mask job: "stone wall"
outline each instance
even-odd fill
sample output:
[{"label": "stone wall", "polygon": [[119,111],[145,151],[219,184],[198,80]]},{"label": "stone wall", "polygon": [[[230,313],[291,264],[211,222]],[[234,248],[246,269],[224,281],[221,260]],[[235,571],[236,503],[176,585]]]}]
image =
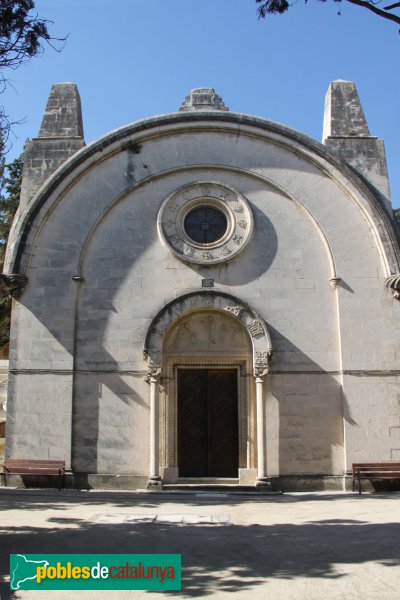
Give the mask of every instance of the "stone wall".
[{"label": "stone wall", "polygon": [[8,381],[8,360],[0,360],[0,468],[3,463],[5,452],[5,429],[7,413],[6,412],[7,393]]},{"label": "stone wall", "polygon": [[[21,216],[8,257],[8,266],[28,275],[28,284],[14,307],[11,337],[8,453],[15,457],[63,458],[76,473],[130,476],[142,482],[149,469],[149,387],[146,381],[147,361],[143,354],[146,335],[155,315],[172,300],[203,289],[203,280],[212,280],[213,291],[230,294],[253,309],[267,325],[273,348],[265,395],[267,410],[267,469],[272,476],[341,476],[356,459],[385,460],[398,457],[398,332],[400,305],[385,287],[385,278],[399,267],[390,222],[380,201],[362,181],[315,142],[275,124],[225,112],[224,117],[202,112],[201,117],[185,112],[123,128],[87,148],[58,171],[52,185],[45,187]],[[216,264],[196,263],[179,258],[159,231],[160,213],[167,197],[198,182],[225,186],[245,199],[253,215],[253,231],[245,247],[233,259]],[[250,368],[246,374],[250,397],[254,397],[254,375]]]}]

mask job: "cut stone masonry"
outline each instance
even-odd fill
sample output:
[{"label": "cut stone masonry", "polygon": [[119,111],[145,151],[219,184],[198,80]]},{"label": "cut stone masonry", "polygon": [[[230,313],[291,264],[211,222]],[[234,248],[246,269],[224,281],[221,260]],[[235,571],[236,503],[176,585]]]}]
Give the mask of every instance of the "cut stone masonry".
[{"label": "cut stone masonry", "polygon": [[326,94],[323,135],[323,143],[329,150],[352,166],[379,191],[385,206],[392,217],[392,212],[384,142],[371,135],[359,98],[354,82],[338,80],[331,83]]},{"label": "cut stone masonry", "polygon": [[80,96],[76,84],[70,83],[60,83],[52,86],[38,137],[26,143],[24,150],[24,165],[20,204],[22,208],[26,206],[41,186],[56,169],[85,145],[84,139]]}]

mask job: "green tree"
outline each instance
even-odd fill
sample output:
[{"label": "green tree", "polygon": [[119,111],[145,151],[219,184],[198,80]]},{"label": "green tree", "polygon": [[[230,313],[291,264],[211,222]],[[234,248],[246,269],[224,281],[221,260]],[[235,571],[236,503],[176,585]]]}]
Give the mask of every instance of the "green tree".
[{"label": "green tree", "polygon": [[44,42],[52,46],[54,42],[58,41],[62,42],[66,40],[52,37],[48,30],[48,26],[51,22],[45,19],[41,18],[34,12],[35,4],[33,0],[0,0],[0,68],[4,79],[3,70],[8,68],[15,69],[27,60],[39,55],[43,50]]},{"label": "green tree", "polygon": [[[332,0],[340,5],[341,2],[347,2],[365,9],[380,17],[394,22],[400,25],[400,15],[394,14],[393,10],[400,8],[400,2],[393,3],[385,7],[377,7],[381,0]],[[258,14],[260,18],[264,18],[269,14],[281,14],[285,12],[294,4],[294,0],[291,3],[286,0],[255,0],[258,5]],[[319,0],[323,2],[327,2],[327,0]]]},{"label": "green tree", "polygon": [[394,217],[399,227],[400,227],[400,208],[395,208],[394,210],[393,208]]},{"label": "green tree", "polygon": [[2,267],[4,262],[6,246],[10,229],[12,224],[13,219],[19,205],[22,180],[23,160],[23,154],[11,163],[3,166],[3,172],[2,185],[0,195],[0,266]]},{"label": "green tree", "polygon": [[[7,242],[13,219],[19,205],[22,179],[23,159],[22,155],[6,166],[3,162],[0,168],[1,185],[0,194],[0,269],[2,271],[4,262]],[[3,292],[0,296],[0,351],[4,351],[8,344],[11,313],[11,298],[7,293]]]}]

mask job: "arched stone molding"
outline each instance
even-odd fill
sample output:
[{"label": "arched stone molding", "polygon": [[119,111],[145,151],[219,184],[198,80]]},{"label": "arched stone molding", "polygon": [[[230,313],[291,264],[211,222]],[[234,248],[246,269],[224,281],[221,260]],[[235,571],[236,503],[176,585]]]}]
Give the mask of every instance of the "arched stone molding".
[{"label": "arched stone molding", "polygon": [[[184,317],[198,314],[224,313],[239,324],[240,328],[250,341],[251,363],[256,389],[256,414],[254,415],[257,435],[257,445],[256,449],[257,465],[256,486],[270,487],[270,481],[267,477],[266,452],[266,388],[265,377],[269,369],[269,363],[272,357],[272,343],[267,327],[263,319],[250,306],[234,296],[222,292],[210,291],[189,293],[174,300],[161,309],[151,323],[145,340],[144,355],[148,362],[148,371],[147,380],[150,385],[150,468],[148,484],[149,489],[162,485],[159,470],[159,393],[160,379],[166,358],[163,354],[168,336],[173,329]],[[210,361],[203,357],[201,364],[215,363],[215,359]],[[173,412],[172,422],[176,422],[176,408]],[[235,364],[244,361],[228,361],[221,362]]]},{"label": "arched stone molding", "polygon": [[220,311],[226,311],[243,325],[250,336],[252,347],[253,372],[255,377],[263,377],[268,371],[270,361],[272,357],[272,343],[267,327],[263,319],[247,304],[231,295],[220,292],[208,291],[190,293],[174,300],[165,306],[156,316],[151,323],[146,336],[144,348],[144,356],[148,361],[148,376],[149,380],[155,373],[160,372],[162,365],[162,350],[164,337],[172,325],[184,315],[193,311],[208,309]]},{"label": "arched stone molding", "polygon": [[[145,143],[158,135],[163,136],[185,133],[190,130],[191,134],[204,131],[216,131],[216,126],[221,133],[237,132],[239,127],[241,135],[285,148],[321,170],[340,187],[347,192],[349,197],[358,207],[370,224],[383,256],[387,277],[399,271],[400,251],[392,221],[375,190],[350,167],[333,155],[321,144],[296,131],[271,121],[247,115],[232,113],[202,112],[198,113],[176,113],[133,123],[107,134],[79,151],[59,167],[43,185],[24,210],[18,213],[10,234],[4,270],[9,273],[26,273],[26,257],[30,255],[31,238],[36,236],[43,216],[52,211],[68,190],[75,185],[84,174],[92,170],[96,166],[123,151],[137,154]],[[163,170],[171,168],[172,165],[164,165]],[[147,172],[144,179],[155,174]],[[126,190],[130,187],[128,180]]]},{"label": "arched stone molding", "polygon": [[[222,180],[224,179],[224,173],[240,172],[244,175],[266,184],[278,192],[283,194],[299,208],[305,214],[317,231],[325,248],[329,265],[329,275],[327,277],[330,285],[333,279],[340,281],[340,277],[338,277],[333,253],[327,236],[318,221],[305,205],[303,200],[292,194],[287,188],[280,185],[272,179],[236,166],[236,167],[206,164],[200,164],[198,165],[184,166],[166,170],[131,185],[120,194],[110,200],[110,204],[101,212],[93,223],[84,240],[80,249],[75,270],[76,275],[73,279],[76,281],[84,280],[84,263],[87,252],[98,228],[107,216],[114,208],[117,203],[123,200],[128,194],[133,193],[149,183],[159,180],[170,175],[181,174],[186,171],[192,172],[194,177],[197,172],[207,171],[213,173],[215,178]],[[172,195],[176,194],[180,190],[176,190]]]}]

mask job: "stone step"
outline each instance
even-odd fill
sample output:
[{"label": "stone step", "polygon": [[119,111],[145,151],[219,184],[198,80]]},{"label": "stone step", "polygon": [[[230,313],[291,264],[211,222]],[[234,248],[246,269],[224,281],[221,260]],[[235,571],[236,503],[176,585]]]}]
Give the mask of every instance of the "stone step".
[{"label": "stone step", "polygon": [[186,477],[182,477],[173,485],[181,485],[179,484],[188,485],[239,485],[239,478],[232,478],[202,477],[198,477],[192,478]]},{"label": "stone step", "polygon": [[172,484],[163,484],[162,492],[167,492],[206,493],[210,492],[223,494],[230,493],[253,493],[255,494],[272,493],[276,494],[276,491],[272,492],[269,488],[258,488],[254,486],[236,484],[208,483],[174,483]]}]

